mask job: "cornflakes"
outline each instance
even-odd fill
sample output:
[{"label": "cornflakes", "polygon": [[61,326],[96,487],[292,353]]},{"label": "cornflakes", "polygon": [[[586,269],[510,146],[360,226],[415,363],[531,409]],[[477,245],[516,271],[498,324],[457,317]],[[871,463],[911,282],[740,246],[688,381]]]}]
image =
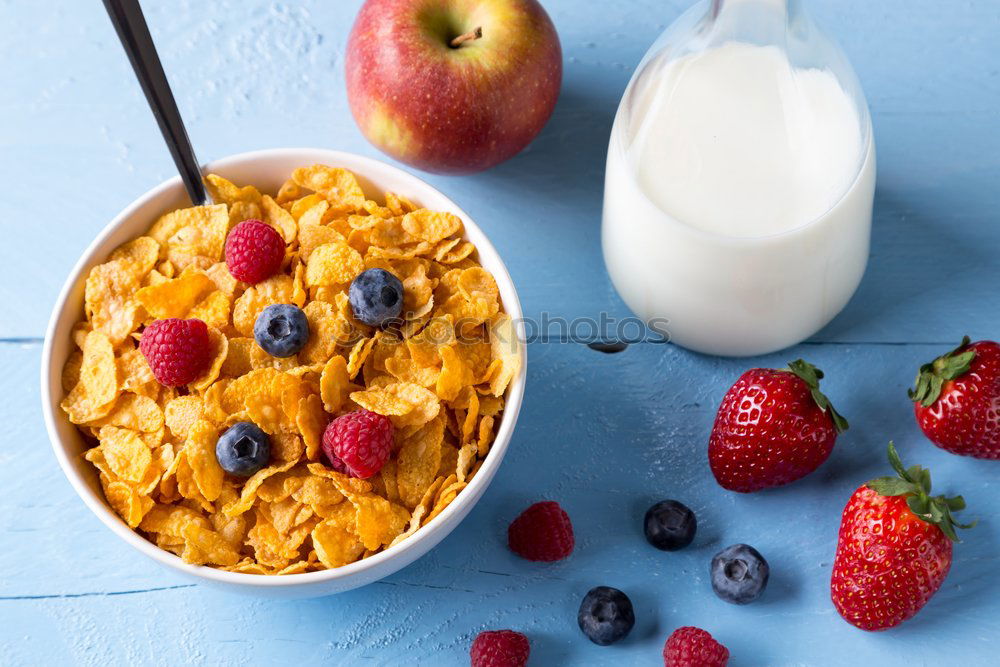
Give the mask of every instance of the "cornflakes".
[{"label": "cornflakes", "polygon": [[[353,173],[340,168],[317,165],[297,169],[276,194],[209,174],[205,183],[216,204],[170,211],[153,222],[147,234],[128,242],[91,270],[86,278],[84,318],[71,331],[75,348],[62,368],[63,411],[95,444],[84,456],[97,469],[107,503],[129,526],[184,561],[243,573],[287,575],[343,566],[400,543],[445,510],[470,482],[490,450],[504,405],[503,394],[521,368],[513,321],[503,312],[496,280],[475,261],[475,246],[461,237],[464,227],[458,215],[419,208],[402,196],[386,193],[384,204],[367,198]],[[330,469],[321,451],[323,431],[332,419],[358,408],[388,416],[395,428],[392,454],[379,473],[364,481]],[[170,317],[202,319],[208,326],[211,359],[202,375],[185,387],[164,387],[158,384],[137,344],[146,325]],[[280,272],[251,286],[230,275],[222,253],[229,228],[248,218],[260,219],[278,231],[287,248]],[[347,294],[357,274],[373,267],[391,272],[403,283],[403,314],[399,323],[380,331],[355,320]],[[215,445],[226,428],[249,420],[269,435],[270,461],[246,480],[226,473],[216,460]],[[310,338],[296,354],[273,358],[254,340],[254,323],[265,307],[284,303],[304,309]]]}]

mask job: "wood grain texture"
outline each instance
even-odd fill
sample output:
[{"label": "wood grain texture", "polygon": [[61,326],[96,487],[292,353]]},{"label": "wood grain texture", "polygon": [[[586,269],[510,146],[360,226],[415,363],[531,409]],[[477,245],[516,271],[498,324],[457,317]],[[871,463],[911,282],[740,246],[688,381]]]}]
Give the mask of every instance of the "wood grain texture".
[{"label": "wood grain texture", "polygon": [[[663,639],[679,624],[708,628],[731,649],[733,665],[990,664],[1000,624],[998,593],[997,464],[950,456],[929,444],[917,431],[905,393],[917,366],[968,333],[975,337],[1000,336],[997,289],[1000,195],[1000,5],[993,0],[940,3],[929,0],[815,0],[805,3],[848,52],[868,93],[880,155],[872,261],[860,291],[844,313],[806,345],[754,361],[717,360],[661,345],[638,345],[610,357],[570,343],[532,345],[527,399],[507,459],[490,489],[462,526],[428,556],[383,582],[337,597],[301,602],[272,602],[232,596],[177,580],[118,541],[79,502],[51,456],[38,405],[39,340],[57,290],[75,258],[107,221],[139,194],[172,174],[168,156],[99,3],[48,3],[0,1],[0,180],[7,185],[0,206],[5,242],[0,272],[0,391],[0,664],[466,664],[470,639],[481,629],[511,627],[529,632],[535,665],[659,664]],[[688,3],[682,0],[615,0],[594,11],[575,0],[546,0],[567,57],[563,94],[552,121],[526,152],[495,170],[475,177],[427,177],[479,221],[508,262],[528,316],[627,315],[607,279],[600,256],[599,225],[606,140],[619,97],[648,44]],[[151,28],[202,161],[258,147],[314,145],[378,156],[353,126],[343,94],[342,49],[359,0],[291,2],[145,2]],[[867,635],[840,621],[828,599],[828,581],[840,511],[855,486],[882,471],[885,442],[895,438],[905,460],[932,468],[939,489],[963,493],[980,524],[956,550],[955,566],[941,591],[916,619],[892,632]],[[778,365],[802,355],[828,372],[827,391],[853,424],[819,472],[790,487],[744,497],[720,491],[709,474],[704,449],[716,405],[730,382],[748,365]],[[528,502],[558,498],[575,520],[579,548],[568,562],[542,566],[521,561],[505,550],[505,526]],[[714,599],[707,580],[708,561],[719,548],[741,540],[757,546],[771,562],[773,582],[761,602],[741,609]],[[616,647],[594,647],[576,629],[575,609],[588,587],[614,585],[632,595],[639,621],[631,638]],[[698,512],[700,531],[693,547],[675,554],[658,553],[642,541],[640,519],[647,505],[664,497],[680,498]]]}]

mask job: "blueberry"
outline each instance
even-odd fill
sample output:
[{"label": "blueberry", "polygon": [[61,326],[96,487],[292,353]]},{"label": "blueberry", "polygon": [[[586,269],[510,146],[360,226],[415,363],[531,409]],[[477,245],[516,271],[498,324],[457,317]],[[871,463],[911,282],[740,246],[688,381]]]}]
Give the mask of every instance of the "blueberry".
[{"label": "blueberry", "polygon": [[713,557],[711,565],[711,579],[713,590],[720,599],[735,604],[747,604],[757,599],[765,589],[769,575],[769,566],[763,556],[753,547],[743,544],[735,544],[721,551]]},{"label": "blueberry", "polygon": [[354,279],[349,288],[349,301],[355,318],[366,325],[375,326],[382,326],[391,320],[398,319],[402,311],[404,290],[401,281],[386,270],[379,268],[373,268],[363,272]]},{"label": "blueberry", "polygon": [[250,422],[238,422],[223,433],[218,440],[216,446],[216,459],[225,472],[242,477],[250,477],[268,464],[270,457],[270,440],[266,433],[254,424]]},{"label": "blueberry", "polygon": [[290,304],[273,304],[266,307],[256,319],[254,327],[254,337],[258,345],[273,357],[285,358],[296,354],[305,344],[309,337],[309,329],[307,319],[303,311],[299,308]]},{"label": "blueberry", "polygon": [[594,643],[603,646],[609,645],[626,637],[634,626],[635,620],[632,604],[627,595],[618,589],[604,586],[599,586],[590,590],[582,600],[578,614],[578,624],[583,633]]},{"label": "blueberry", "polygon": [[644,528],[646,539],[652,546],[665,551],[675,551],[688,546],[693,540],[697,526],[696,516],[688,507],[681,503],[673,500],[664,500],[654,505],[647,510],[644,520]]}]

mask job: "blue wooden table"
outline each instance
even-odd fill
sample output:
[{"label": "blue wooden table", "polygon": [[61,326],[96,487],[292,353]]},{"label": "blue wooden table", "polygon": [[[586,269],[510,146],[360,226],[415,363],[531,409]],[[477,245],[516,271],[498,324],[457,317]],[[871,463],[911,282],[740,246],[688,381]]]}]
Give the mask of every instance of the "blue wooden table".
[{"label": "blue wooden table", "polygon": [[[813,0],[805,3],[848,52],[868,93],[880,157],[871,265],[856,297],[842,315],[805,345],[754,360],[722,360],[650,343],[609,357],[575,344],[532,344],[527,397],[510,452],[491,488],[463,525],[426,557],[387,580],[338,597],[290,603],[235,597],[180,581],[114,538],[82,505],[56,466],[41,422],[37,376],[43,327],[65,273],[96,233],[131,200],[174,171],[100,2],[0,1],[0,225],[3,235],[0,269],[0,443],[0,664],[464,664],[472,636],[482,629],[512,627],[530,635],[534,665],[659,664],[664,637],[681,624],[706,627],[730,648],[733,665],[988,664],[995,656],[1000,620],[999,464],[955,457],[933,447],[917,430],[905,392],[918,366],[961,338],[1000,336],[1000,262],[1000,4],[993,0]],[[507,260],[528,316],[627,316],[602,267],[599,228],[606,140],[619,97],[644,50],[687,4],[687,0],[615,0],[594,11],[577,0],[547,0],[566,54],[562,97],[550,123],[525,153],[490,172],[473,177],[429,177],[478,221]],[[359,0],[318,0],[307,2],[149,0],[148,19],[202,160],[251,149],[284,146],[321,146],[377,155],[358,132],[347,110],[342,76],[344,43]],[[884,447],[892,437],[907,461],[931,467],[939,489],[963,492],[980,524],[956,549],[953,569],[942,590],[916,619],[889,633],[866,634],[843,623],[828,600],[828,583],[841,508],[856,485],[885,470]],[[854,425],[819,472],[789,487],[746,497],[723,492],[710,476],[704,450],[714,411],[729,383],[749,365],[777,365],[801,355],[828,371],[827,391]],[[518,560],[505,547],[505,526],[528,502],[557,498],[573,516],[578,550],[565,562],[547,566]],[[707,562],[720,547],[740,541],[754,544],[771,562],[772,581],[764,599],[747,607],[728,606],[711,595]],[[636,604],[637,626],[626,642],[604,649],[588,642],[576,628],[575,611],[585,590],[600,583],[624,589]],[[679,498],[697,511],[700,529],[693,547],[674,554],[659,553],[643,541],[639,521],[648,504],[665,497]]]}]

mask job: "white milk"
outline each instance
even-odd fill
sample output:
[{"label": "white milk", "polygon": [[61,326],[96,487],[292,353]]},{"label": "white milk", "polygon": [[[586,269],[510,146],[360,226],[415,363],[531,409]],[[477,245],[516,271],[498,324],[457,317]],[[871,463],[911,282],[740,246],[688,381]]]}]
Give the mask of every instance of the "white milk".
[{"label": "white milk", "polygon": [[857,105],[828,70],[793,68],[782,49],[731,42],[671,61],[650,63],[631,87],[614,123],[608,152],[602,236],[605,262],[618,292],[634,312],[645,320],[670,320],[664,327],[676,344],[705,353],[740,356],[768,353],[802,341],[830,321],[846,304],[860,282],[867,261],[876,165],[869,127],[862,128]]}]

